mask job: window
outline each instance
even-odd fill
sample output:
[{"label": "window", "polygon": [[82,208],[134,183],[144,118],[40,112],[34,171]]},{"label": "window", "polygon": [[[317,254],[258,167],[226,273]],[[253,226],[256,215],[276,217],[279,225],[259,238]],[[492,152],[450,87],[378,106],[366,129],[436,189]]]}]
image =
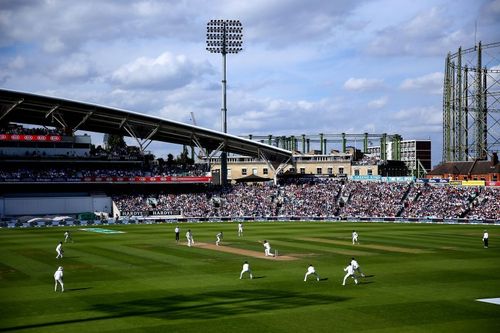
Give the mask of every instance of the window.
[{"label": "window", "polygon": [[268,175],[268,168],[263,168],[263,175]]},{"label": "window", "polygon": [[333,175],[333,168],[328,168],[327,171],[327,173],[331,175],[332,173]]},{"label": "window", "polygon": [[305,168],[300,168],[300,174],[305,174]]},{"label": "window", "polygon": [[344,168],[343,167],[339,167],[339,169],[338,173],[340,174],[344,174]]},{"label": "window", "polygon": [[317,168],[316,170],[316,174],[322,174],[322,168]]},{"label": "window", "polygon": [[371,176],[373,173],[372,174],[372,169],[368,169],[367,171],[367,175]]},{"label": "window", "polygon": [[359,176],[360,173],[359,170],[354,170],[354,174],[355,176]]},{"label": "window", "polygon": [[252,170],[252,174],[255,175],[259,174],[258,173],[257,168],[253,168]]},{"label": "window", "polygon": [[241,172],[243,176],[246,176],[247,174],[247,169],[246,168],[242,168]]},{"label": "window", "polygon": [[227,175],[228,179],[231,179],[231,169],[227,169]]}]

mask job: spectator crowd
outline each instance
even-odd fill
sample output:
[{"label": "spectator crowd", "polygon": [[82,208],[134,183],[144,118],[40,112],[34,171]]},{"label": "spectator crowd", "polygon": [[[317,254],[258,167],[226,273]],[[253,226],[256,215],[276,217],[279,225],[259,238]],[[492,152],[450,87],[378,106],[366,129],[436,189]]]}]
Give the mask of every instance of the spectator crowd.
[{"label": "spectator crowd", "polygon": [[116,196],[112,198],[120,211],[141,211],[145,212],[157,210],[186,217],[338,217],[342,218],[377,217],[428,218],[441,218],[500,219],[500,188],[450,186],[406,183],[360,182],[348,182],[329,179],[304,182],[288,182],[276,186],[267,184],[252,185],[240,184],[224,188],[214,188],[198,193],[182,193],[178,194],[168,193],[128,195]]}]

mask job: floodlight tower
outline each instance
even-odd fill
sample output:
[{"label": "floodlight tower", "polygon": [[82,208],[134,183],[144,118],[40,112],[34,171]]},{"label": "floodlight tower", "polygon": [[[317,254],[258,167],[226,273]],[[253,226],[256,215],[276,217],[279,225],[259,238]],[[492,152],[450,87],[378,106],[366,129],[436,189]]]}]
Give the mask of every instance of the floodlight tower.
[{"label": "floodlight tower", "polygon": [[[243,27],[239,20],[211,20],[207,24],[207,45],[206,50],[212,53],[222,53],[222,59],[223,74],[222,83],[222,106],[221,111],[222,131],[227,134],[227,120],[226,75],[226,53],[237,53],[242,50]],[[220,172],[222,185],[227,185],[227,154],[224,148],[221,155],[221,168]]]}]

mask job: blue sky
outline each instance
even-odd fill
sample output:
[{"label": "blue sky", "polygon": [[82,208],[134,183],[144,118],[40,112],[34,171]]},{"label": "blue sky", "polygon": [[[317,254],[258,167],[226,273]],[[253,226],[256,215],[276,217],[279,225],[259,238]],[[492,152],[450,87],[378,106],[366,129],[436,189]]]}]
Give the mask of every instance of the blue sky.
[{"label": "blue sky", "polygon": [[[59,1],[2,0],[0,4],[0,87],[43,94],[121,108],[190,123],[192,111],[199,126],[220,130],[221,81],[221,56],[205,51],[206,23],[211,19],[239,19],[244,27],[244,51],[228,57],[228,132],[235,135],[293,135],[325,133],[399,133],[406,139],[433,139],[433,164],[440,162],[442,141],[442,87],[445,55],[460,47],[472,47],[475,40],[490,43],[500,41],[500,1],[468,1],[464,0],[420,1],[268,0],[234,1]],[[177,149],[168,145],[156,143],[149,147],[160,156]]]}]

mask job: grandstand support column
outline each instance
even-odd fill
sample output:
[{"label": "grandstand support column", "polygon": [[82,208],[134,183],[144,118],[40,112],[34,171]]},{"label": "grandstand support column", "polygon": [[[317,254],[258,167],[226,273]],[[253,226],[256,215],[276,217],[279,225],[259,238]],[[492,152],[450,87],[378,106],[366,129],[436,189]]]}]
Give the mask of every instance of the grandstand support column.
[{"label": "grandstand support column", "polygon": [[266,155],[265,153],[260,150],[258,152],[259,156],[267,165],[273,172],[274,176],[273,177],[273,181],[274,185],[277,185],[277,177],[280,172],[288,165],[289,165],[291,160],[292,160],[292,157],[289,157],[285,162],[277,164],[273,164],[270,160]]},{"label": "grandstand support column", "polygon": [[346,153],[347,147],[346,133],[341,133],[342,139],[342,153]]},{"label": "grandstand support column", "polygon": [[79,127],[85,123],[90,117],[91,116],[92,116],[94,112],[92,111],[90,111],[90,112],[86,114],[83,118],[77,125],[73,127],[73,131],[77,131]]},{"label": "grandstand support column", "polygon": [[208,152],[205,152],[204,148],[202,146],[199,141],[198,137],[196,135],[192,135],[191,140],[194,145],[195,146],[200,150],[200,154],[196,157],[201,158],[207,156],[208,156]]},{"label": "grandstand support column", "polygon": [[302,134],[302,153],[305,154],[306,152],[306,138],[305,134]]},{"label": "grandstand support column", "polygon": [[320,149],[322,156],[324,153],[324,134],[322,133],[319,134],[320,138]]},{"label": "grandstand support column", "polygon": [[364,133],[363,146],[363,152],[364,154],[368,153],[368,133]]},{"label": "grandstand support column", "polygon": [[128,134],[135,139],[139,146],[142,155],[143,154],[145,150],[152,142],[151,138],[157,133],[160,128],[160,125],[158,125],[153,129],[151,131],[144,139],[139,138],[135,133],[132,128],[132,127],[127,124],[123,127]]}]

